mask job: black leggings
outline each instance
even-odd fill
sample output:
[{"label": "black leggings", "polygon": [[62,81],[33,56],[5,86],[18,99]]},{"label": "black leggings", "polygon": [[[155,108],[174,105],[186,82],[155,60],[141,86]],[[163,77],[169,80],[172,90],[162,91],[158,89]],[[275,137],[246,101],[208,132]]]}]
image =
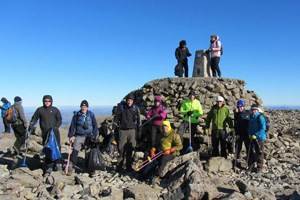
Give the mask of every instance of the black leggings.
[{"label": "black leggings", "polygon": [[219,78],[220,76],[221,78],[221,72],[219,67],[220,57],[212,57],[211,60],[211,68],[213,76],[213,77],[217,77],[217,73]]}]

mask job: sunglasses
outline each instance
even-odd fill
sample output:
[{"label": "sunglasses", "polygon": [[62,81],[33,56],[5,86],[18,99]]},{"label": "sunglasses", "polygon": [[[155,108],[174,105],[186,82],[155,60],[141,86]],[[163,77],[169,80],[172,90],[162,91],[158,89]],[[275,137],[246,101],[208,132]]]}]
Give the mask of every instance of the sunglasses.
[{"label": "sunglasses", "polygon": [[45,102],[52,102],[48,100],[47,100],[43,102],[47,103]]}]

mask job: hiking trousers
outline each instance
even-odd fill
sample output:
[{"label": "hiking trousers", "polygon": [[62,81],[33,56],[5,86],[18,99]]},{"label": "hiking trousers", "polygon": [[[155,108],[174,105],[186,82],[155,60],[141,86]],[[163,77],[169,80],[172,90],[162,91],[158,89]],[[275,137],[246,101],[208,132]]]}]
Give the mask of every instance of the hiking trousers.
[{"label": "hiking trousers", "polygon": [[212,57],[211,59],[211,63],[210,63],[213,76],[214,77],[221,77],[221,73],[219,65],[220,59],[220,57]]},{"label": "hiking trousers", "polygon": [[153,125],[152,124],[151,131],[151,147],[153,147],[158,148],[160,144],[160,141],[162,137],[162,133],[161,126]]},{"label": "hiking trousers", "polygon": [[[227,152],[226,131],[224,130],[212,130],[212,133],[211,138],[213,150],[212,154],[216,157],[221,155],[222,156],[222,157],[227,158]],[[219,148],[221,145],[221,154],[220,153]]]},{"label": "hiking trousers", "polygon": [[263,141],[253,140],[254,141],[250,141],[249,146],[250,144],[250,150],[249,161],[248,165],[251,166],[256,162],[257,164],[257,168],[261,170],[263,168],[264,154],[264,143]]},{"label": "hiking trousers", "polygon": [[10,125],[7,121],[5,117],[3,117],[3,118],[4,132],[9,133],[10,133],[11,129],[10,130]]},{"label": "hiking trousers", "polygon": [[25,144],[26,136],[26,129],[23,124],[19,124],[17,125],[12,125],[12,126],[14,133],[16,139],[13,147],[14,149],[17,153],[18,155],[20,152],[20,148]]}]

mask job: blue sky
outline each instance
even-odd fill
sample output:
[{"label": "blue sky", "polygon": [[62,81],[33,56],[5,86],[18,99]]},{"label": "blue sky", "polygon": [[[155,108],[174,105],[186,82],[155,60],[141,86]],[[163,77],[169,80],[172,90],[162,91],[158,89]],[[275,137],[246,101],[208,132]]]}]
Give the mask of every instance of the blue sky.
[{"label": "blue sky", "polygon": [[[221,61],[221,69],[224,77],[244,79],[247,83],[247,88],[256,91],[263,99],[266,105],[300,105],[300,99],[299,87],[300,83],[300,72],[299,49],[300,43],[299,14],[300,2],[296,0],[274,0],[270,1],[246,0],[213,1],[151,0],[117,0],[113,1],[89,0],[25,0],[14,1],[0,0],[0,65],[1,79],[0,96],[6,96],[11,99],[16,95],[22,96],[25,106],[36,106],[41,104],[41,99],[44,94],[52,94],[56,105],[78,105],[82,99],[88,99],[91,105],[112,105],[118,102],[127,92],[139,88],[145,83],[153,79],[173,76],[173,69],[175,64],[174,51],[180,39],[186,39],[190,50],[194,54],[195,50],[207,48],[210,33],[218,33],[224,45],[224,55]],[[194,57],[189,60],[191,75]]]}]

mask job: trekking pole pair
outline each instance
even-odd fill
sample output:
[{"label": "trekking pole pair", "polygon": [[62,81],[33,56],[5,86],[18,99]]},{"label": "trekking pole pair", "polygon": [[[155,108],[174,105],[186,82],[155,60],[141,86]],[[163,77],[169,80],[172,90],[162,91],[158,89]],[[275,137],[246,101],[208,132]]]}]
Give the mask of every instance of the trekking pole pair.
[{"label": "trekking pole pair", "polygon": [[146,159],[143,163],[142,162],[140,166],[135,169],[136,172],[137,170],[137,172],[144,168],[145,167],[153,161],[157,159],[161,156],[163,155],[163,151],[160,151],[151,158],[150,156],[147,157],[147,161]]}]

